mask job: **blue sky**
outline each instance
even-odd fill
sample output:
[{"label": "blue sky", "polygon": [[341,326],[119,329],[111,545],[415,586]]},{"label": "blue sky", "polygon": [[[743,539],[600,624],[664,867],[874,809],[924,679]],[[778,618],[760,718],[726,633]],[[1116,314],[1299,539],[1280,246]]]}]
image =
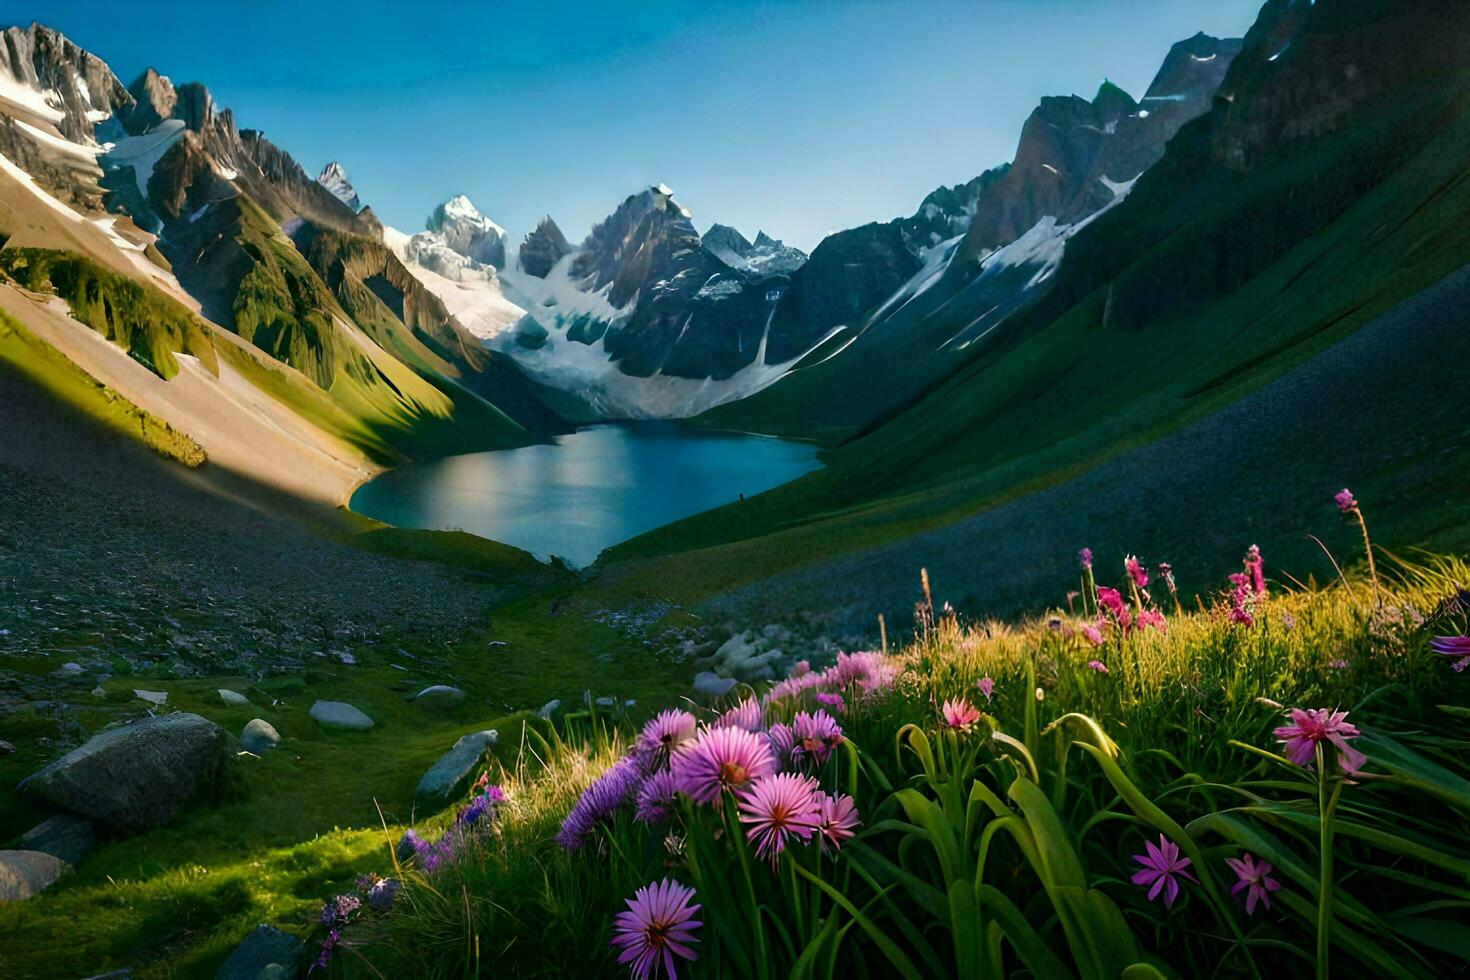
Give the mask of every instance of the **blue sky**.
[{"label": "blue sky", "polygon": [[329,159],[342,161],[363,199],[389,224],[414,232],[439,200],[461,191],[517,238],[549,212],[575,242],[625,197],[649,183],[667,182],[703,231],[713,221],[735,225],[752,238],[759,228],[808,250],[832,230],[911,213],[931,188],[963,181],[1012,156],[1022,121],[1043,94],[1093,94],[1104,76],[1140,96],[1171,43],[1201,30],[1222,36],[1244,33],[1262,0],[992,0],[985,2],[594,3],[590,4],[219,2],[181,4],[10,0],[0,14],[8,24],[42,20],[108,61],[126,84],[150,64],[177,82],[203,80],[243,127],[262,129],[314,175]]}]

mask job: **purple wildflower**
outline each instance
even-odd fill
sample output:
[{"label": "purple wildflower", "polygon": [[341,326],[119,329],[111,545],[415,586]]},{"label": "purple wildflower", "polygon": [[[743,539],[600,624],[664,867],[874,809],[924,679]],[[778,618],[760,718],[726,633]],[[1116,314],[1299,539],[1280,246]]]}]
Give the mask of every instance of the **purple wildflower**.
[{"label": "purple wildflower", "polygon": [[1231,890],[1231,895],[1237,895],[1243,890],[1248,889],[1245,900],[1247,915],[1252,915],[1258,901],[1270,908],[1270,893],[1279,889],[1280,885],[1276,880],[1267,875],[1274,869],[1270,863],[1246,853],[1240,858],[1227,858],[1226,863],[1237,875],[1238,880]]},{"label": "purple wildflower", "polygon": [[667,768],[672,755],[680,746],[694,738],[697,730],[697,722],[693,714],[682,710],[670,709],[659,713],[645,724],[636,741],[635,749],[647,769]]},{"label": "purple wildflower", "polygon": [[817,780],[790,772],[762,777],[741,793],[738,803],[740,823],[748,824],[747,838],[756,845],[757,856],[768,860],[775,868],[788,839],[792,837],[809,840],[817,830],[822,820]]},{"label": "purple wildflower", "polygon": [[1146,570],[1137,557],[1129,554],[1125,559],[1125,570],[1135,586],[1139,589],[1147,588],[1149,577]]},{"label": "purple wildflower", "polygon": [[819,764],[827,761],[833,749],[843,741],[843,733],[836,720],[820,708],[814,713],[798,712],[793,720],[792,729],[795,742],[792,759],[814,758]]},{"label": "purple wildflower", "polygon": [[1436,636],[1431,639],[1430,646],[1432,651],[1439,655],[1453,659],[1452,667],[1457,672],[1463,672],[1470,664],[1470,636]]},{"label": "purple wildflower", "polygon": [[1340,512],[1345,513],[1350,513],[1359,506],[1352,492],[1345,488],[1334,495],[1334,500]]},{"label": "purple wildflower", "polygon": [[698,803],[707,804],[715,802],[723,792],[737,789],[752,780],[776,771],[776,759],[767,738],[736,727],[706,729],[694,742],[674,755],[672,768],[679,790]]},{"label": "purple wildflower", "polygon": [[992,700],[995,682],[992,678],[986,676],[977,681],[976,687],[989,703]]},{"label": "purple wildflower", "polygon": [[1094,659],[1088,662],[1086,666],[1096,672],[1105,674],[1110,673],[1105,663],[1100,660]]},{"label": "purple wildflower", "polygon": [[1185,869],[1191,864],[1191,859],[1180,855],[1178,847],[1161,833],[1157,847],[1151,842],[1145,841],[1146,853],[1132,856],[1134,860],[1145,867],[1133,874],[1131,879],[1134,884],[1149,887],[1148,900],[1155,900],[1162,891],[1166,908],[1171,908],[1180,890],[1177,878],[1183,878],[1190,881],[1197,881],[1193,875]]},{"label": "purple wildflower", "polygon": [[663,824],[671,814],[676,794],[676,783],[672,771],[664,769],[656,772],[644,780],[638,791],[636,799],[635,820],[652,825]]},{"label": "purple wildflower", "polygon": [[748,698],[737,706],[728,710],[710,726],[715,729],[732,727],[742,729],[747,732],[758,733],[764,729],[761,704],[752,698]]},{"label": "purple wildflower", "polygon": [[835,795],[823,793],[819,797],[820,817],[818,825],[819,841],[822,852],[839,850],[844,841],[852,837],[856,828],[861,824],[852,796],[846,795]]},{"label": "purple wildflower", "polygon": [[820,704],[825,706],[838,713],[844,713],[846,709],[846,705],[842,695],[829,692],[818,692],[815,696],[815,700]]},{"label": "purple wildflower", "polygon": [[692,962],[698,955],[689,947],[698,941],[694,933],[703,925],[701,921],[693,918],[702,906],[690,902],[695,896],[694,890],[670,878],[639,889],[627,902],[628,910],[617,914],[614,919],[614,934],[610,944],[619,949],[618,963],[630,965],[631,975],[638,980],[661,976],[671,980],[677,980],[675,956]]},{"label": "purple wildflower", "polygon": [[1078,555],[1080,564],[1083,569],[1091,569],[1093,564],[1093,552],[1089,547],[1084,547],[1079,550]]},{"label": "purple wildflower", "polygon": [[1284,753],[1289,760],[1299,766],[1306,766],[1314,759],[1316,744],[1329,742],[1338,749],[1338,765],[1349,774],[1358,772],[1367,761],[1365,755],[1348,744],[1348,739],[1359,737],[1360,733],[1354,725],[1345,721],[1347,712],[1328,709],[1309,709],[1293,708],[1290,712],[1292,724],[1275,728],[1273,733],[1283,744]]},{"label": "purple wildflower", "polygon": [[615,763],[589,785],[571,809],[555,839],[566,851],[575,851],[585,844],[596,825],[606,820],[635,793],[643,780],[637,762],[629,755]]}]

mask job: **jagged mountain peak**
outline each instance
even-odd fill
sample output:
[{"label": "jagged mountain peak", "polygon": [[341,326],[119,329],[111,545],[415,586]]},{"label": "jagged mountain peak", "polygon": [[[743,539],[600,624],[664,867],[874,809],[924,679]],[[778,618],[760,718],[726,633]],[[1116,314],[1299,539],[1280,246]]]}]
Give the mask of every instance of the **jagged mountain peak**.
[{"label": "jagged mountain peak", "polygon": [[345,170],[339,162],[332,161],[325,166],[317,178],[317,182],[325,188],[336,198],[355,212],[362,210],[362,205],[359,197],[349,179]]},{"label": "jagged mountain peak", "polygon": [[572,251],[572,247],[559,227],[548,214],[542,218],[534,230],[525,236],[519,251],[519,262],[521,270],[533,276],[544,278],[560,259]]},{"label": "jagged mountain peak", "polygon": [[448,247],[464,257],[503,269],[506,259],[506,233],[501,227],[478,210],[467,195],[457,194],[437,206],[426,222],[426,229],[441,236]]}]

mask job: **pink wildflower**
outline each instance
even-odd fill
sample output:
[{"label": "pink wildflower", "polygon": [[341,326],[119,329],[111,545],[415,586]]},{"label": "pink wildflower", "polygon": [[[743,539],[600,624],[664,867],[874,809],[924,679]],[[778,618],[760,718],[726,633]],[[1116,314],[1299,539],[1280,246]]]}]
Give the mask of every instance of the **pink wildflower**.
[{"label": "pink wildflower", "polygon": [[1093,564],[1093,552],[1089,547],[1084,547],[1079,550],[1078,556],[1082,569],[1091,569]]},{"label": "pink wildflower", "polygon": [[646,723],[637,738],[634,750],[647,769],[666,768],[674,751],[695,737],[698,723],[693,715],[685,711],[671,709],[661,712]]},{"label": "pink wildflower", "polygon": [[762,718],[763,713],[761,705],[753,698],[748,698],[737,706],[728,710],[712,723],[712,728],[736,727],[755,734],[765,729]]},{"label": "pink wildflower", "polygon": [[1237,895],[1243,890],[1248,889],[1245,900],[1247,915],[1252,915],[1258,901],[1270,908],[1270,893],[1279,889],[1280,885],[1275,879],[1268,876],[1274,868],[1270,863],[1246,853],[1240,858],[1227,858],[1226,863],[1237,875],[1238,881],[1231,889],[1231,895]]},{"label": "pink wildflower", "polygon": [[795,743],[792,755],[794,759],[813,758],[819,763],[826,762],[834,748],[845,740],[841,729],[836,720],[819,708],[815,713],[798,712],[791,725]]},{"label": "pink wildflower", "polygon": [[1149,578],[1146,570],[1136,556],[1130,555],[1125,558],[1125,570],[1136,587],[1142,590],[1148,586]]},{"label": "pink wildflower", "polygon": [[677,783],[671,771],[664,769],[654,773],[644,780],[636,796],[635,819],[644,823],[655,825],[665,822],[671,814],[677,789]]},{"label": "pink wildflower", "polygon": [[732,791],[755,779],[774,773],[778,765],[766,735],[757,735],[738,727],[708,728],[692,743],[684,747],[672,757],[672,771],[679,790],[698,803],[706,804],[715,802],[724,791]]},{"label": "pink wildflower", "polygon": [[1097,672],[1105,674],[1109,672],[1108,668],[1102,661],[1095,659],[1087,662],[1087,667]]},{"label": "pink wildflower", "polygon": [[1350,746],[1347,740],[1361,735],[1354,725],[1345,721],[1347,712],[1328,709],[1308,709],[1294,708],[1289,712],[1292,724],[1275,728],[1273,733],[1283,744],[1285,756],[1296,765],[1306,766],[1314,759],[1316,744],[1329,742],[1338,749],[1338,764],[1346,772],[1351,774],[1360,770],[1366,761],[1364,754]]},{"label": "pink wildflower", "polygon": [[969,732],[981,721],[981,712],[964,699],[957,700],[947,700],[943,703],[941,711],[945,724],[951,729],[962,732]]},{"label": "pink wildflower", "polygon": [[747,838],[756,845],[757,856],[768,860],[775,867],[788,839],[792,837],[809,840],[822,822],[817,780],[795,773],[782,773],[758,779],[740,795],[738,803],[740,823],[748,824]]},{"label": "pink wildflower", "polygon": [[1163,614],[1157,610],[1142,610],[1137,614],[1136,623],[1139,629],[1152,628],[1162,632],[1167,632],[1167,622]]},{"label": "pink wildflower", "polygon": [[1263,596],[1267,593],[1263,571],[1263,561],[1259,547],[1253,544],[1249,548],[1243,562],[1249,578],[1252,591],[1258,595]]},{"label": "pink wildflower", "polygon": [[808,660],[803,659],[796,662],[793,667],[791,672],[791,676],[798,677],[806,675],[811,672],[811,666]]},{"label": "pink wildflower", "polygon": [[1180,890],[1176,877],[1197,882],[1193,875],[1185,869],[1191,864],[1191,860],[1180,855],[1178,847],[1161,833],[1157,847],[1151,842],[1145,841],[1146,854],[1132,856],[1134,860],[1143,865],[1143,869],[1134,873],[1131,880],[1134,884],[1149,887],[1148,900],[1155,900],[1162,891],[1166,908],[1171,908]]},{"label": "pink wildflower", "polygon": [[847,795],[835,795],[822,793],[819,797],[820,815],[818,830],[820,835],[818,839],[823,852],[839,849],[843,841],[851,838],[855,829],[860,825],[859,816],[852,797]]},{"label": "pink wildflower", "polygon": [[[1094,647],[1101,646],[1104,641],[1104,637],[1099,625],[1092,624],[1082,626],[1080,631],[1084,638]],[[1099,619],[1099,622],[1105,625],[1105,621]]]},{"label": "pink wildflower", "polygon": [[630,965],[631,975],[638,980],[659,976],[676,980],[675,956],[692,962],[698,955],[689,947],[698,940],[694,934],[703,924],[693,916],[702,908],[699,904],[690,904],[695,895],[694,890],[671,879],[638,888],[634,898],[627,900],[628,910],[615,915],[612,945],[620,949],[618,963]]},{"label": "pink wildflower", "polygon": [[976,684],[977,689],[981,692],[988,702],[992,700],[995,683],[993,679],[987,676],[980,679]]},{"label": "pink wildflower", "polygon": [[820,692],[815,695],[815,700],[820,704],[825,706],[838,713],[844,713],[846,710],[846,705],[842,695],[828,692]]},{"label": "pink wildflower", "polygon": [[1358,507],[1358,503],[1350,490],[1345,488],[1334,495],[1334,500],[1340,512],[1345,513],[1349,513]]}]

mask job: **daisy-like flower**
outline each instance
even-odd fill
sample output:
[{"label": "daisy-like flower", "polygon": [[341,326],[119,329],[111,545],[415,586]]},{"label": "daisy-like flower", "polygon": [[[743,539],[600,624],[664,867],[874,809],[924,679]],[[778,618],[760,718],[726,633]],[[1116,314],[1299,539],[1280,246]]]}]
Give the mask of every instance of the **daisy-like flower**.
[{"label": "daisy-like flower", "polygon": [[723,792],[738,789],[752,780],[774,773],[778,766],[769,740],[764,734],[758,735],[738,727],[708,728],[694,741],[673,756],[672,769],[678,790],[702,805],[715,802]]},{"label": "daisy-like flower", "polygon": [[738,802],[740,822],[748,825],[747,839],[755,845],[757,856],[770,861],[772,868],[776,866],[789,838],[810,839],[823,821],[817,781],[810,777],[792,773],[782,773],[758,779],[740,794]]},{"label": "daisy-like flower", "polygon": [[1242,890],[1246,890],[1245,904],[1247,915],[1253,915],[1257,902],[1262,903],[1266,909],[1270,908],[1270,893],[1279,889],[1280,885],[1274,878],[1268,877],[1273,867],[1270,863],[1246,853],[1240,858],[1227,858],[1226,863],[1235,873],[1239,881],[1231,888],[1231,895],[1238,895]]},{"label": "daisy-like flower", "polygon": [[1305,766],[1313,760],[1317,743],[1330,742],[1337,750],[1338,765],[1349,774],[1359,771],[1366,761],[1366,755],[1349,745],[1347,740],[1359,736],[1360,732],[1354,725],[1345,721],[1347,712],[1328,709],[1309,709],[1293,708],[1290,712],[1291,724],[1275,728],[1273,734],[1283,745],[1283,750],[1287,758],[1296,765]]},{"label": "daisy-like flower", "polygon": [[1131,879],[1134,884],[1150,888],[1147,896],[1150,901],[1155,900],[1162,891],[1166,908],[1171,908],[1180,891],[1178,877],[1197,883],[1197,879],[1186,869],[1192,863],[1189,858],[1181,856],[1178,847],[1160,833],[1158,847],[1151,842],[1145,841],[1146,854],[1133,855],[1134,860],[1143,865],[1142,869],[1134,873]]},{"label": "daisy-like flower", "polygon": [[792,758],[796,743],[795,736],[791,727],[787,724],[778,722],[770,726],[765,735],[770,744],[777,761],[778,768],[790,762]]},{"label": "daisy-like flower", "polygon": [[1084,547],[1079,550],[1078,555],[1080,564],[1083,569],[1091,569],[1093,564],[1093,552],[1089,547]]},{"label": "daisy-like flower", "polygon": [[627,902],[628,910],[615,915],[611,944],[619,949],[618,962],[629,965],[632,977],[641,980],[658,977],[676,980],[676,957],[693,962],[698,957],[691,945],[698,942],[696,935],[703,923],[694,917],[702,906],[690,902],[695,896],[694,890],[672,879],[665,879],[639,889]]},{"label": "daisy-like flower", "polygon": [[652,774],[644,780],[637,793],[635,805],[635,819],[640,822],[652,825],[662,824],[668,819],[672,811],[677,790],[677,786],[672,772],[664,768]]},{"label": "daisy-like flower", "polygon": [[1125,558],[1125,569],[1129,577],[1137,588],[1142,589],[1147,588],[1149,577],[1146,570],[1136,556],[1130,555]]},{"label": "daisy-like flower", "polygon": [[635,750],[646,767],[651,770],[667,767],[673,752],[685,743],[693,740],[697,731],[697,721],[692,713],[676,709],[669,709],[659,713],[646,723],[636,739]]},{"label": "daisy-like flower", "polygon": [[977,681],[976,687],[989,703],[992,700],[995,682],[992,678],[986,676]]},{"label": "daisy-like flower", "polygon": [[1350,490],[1345,488],[1334,495],[1334,500],[1340,512],[1345,513],[1349,513],[1358,507],[1358,503]]},{"label": "daisy-like flower", "polygon": [[963,698],[958,700],[947,700],[942,704],[941,712],[944,722],[949,728],[961,732],[970,732],[980,721],[982,716],[980,711]]},{"label": "daisy-like flower", "polygon": [[820,708],[815,713],[797,712],[791,727],[794,738],[793,760],[812,758],[818,763],[825,763],[830,756],[833,749],[843,741],[843,734],[838,722]]},{"label": "daisy-like flower", "polygon": [[1452,667],[1457,672],[1464,672],[1470,665],[1470,636],[1437,636],[1431,639],[1431,650],[1436,654],[1453,659]]},{"label": "daisy-like flower", "polygon": [[819,793],[820,819],[818,826],[819,843],[823,852],[839,850],[842,842],[854,836],[854,831],[861,823],[852,796]]},{"label": "daisy-like flower", "polygon": [[1086,666],[1096,672],[1105,674],[1109,672],[1109,671],[1105,663],[1099,660],[1095,659],[1089,661]]},{"label": "daisy-like flower", "polygon": [[725,728],[732,727],[742,729],[748,732],[761,732],[764,728],[761,705],[753,698],[748,698],[739,705],[727,711],[711,724],[711,728]]}]

